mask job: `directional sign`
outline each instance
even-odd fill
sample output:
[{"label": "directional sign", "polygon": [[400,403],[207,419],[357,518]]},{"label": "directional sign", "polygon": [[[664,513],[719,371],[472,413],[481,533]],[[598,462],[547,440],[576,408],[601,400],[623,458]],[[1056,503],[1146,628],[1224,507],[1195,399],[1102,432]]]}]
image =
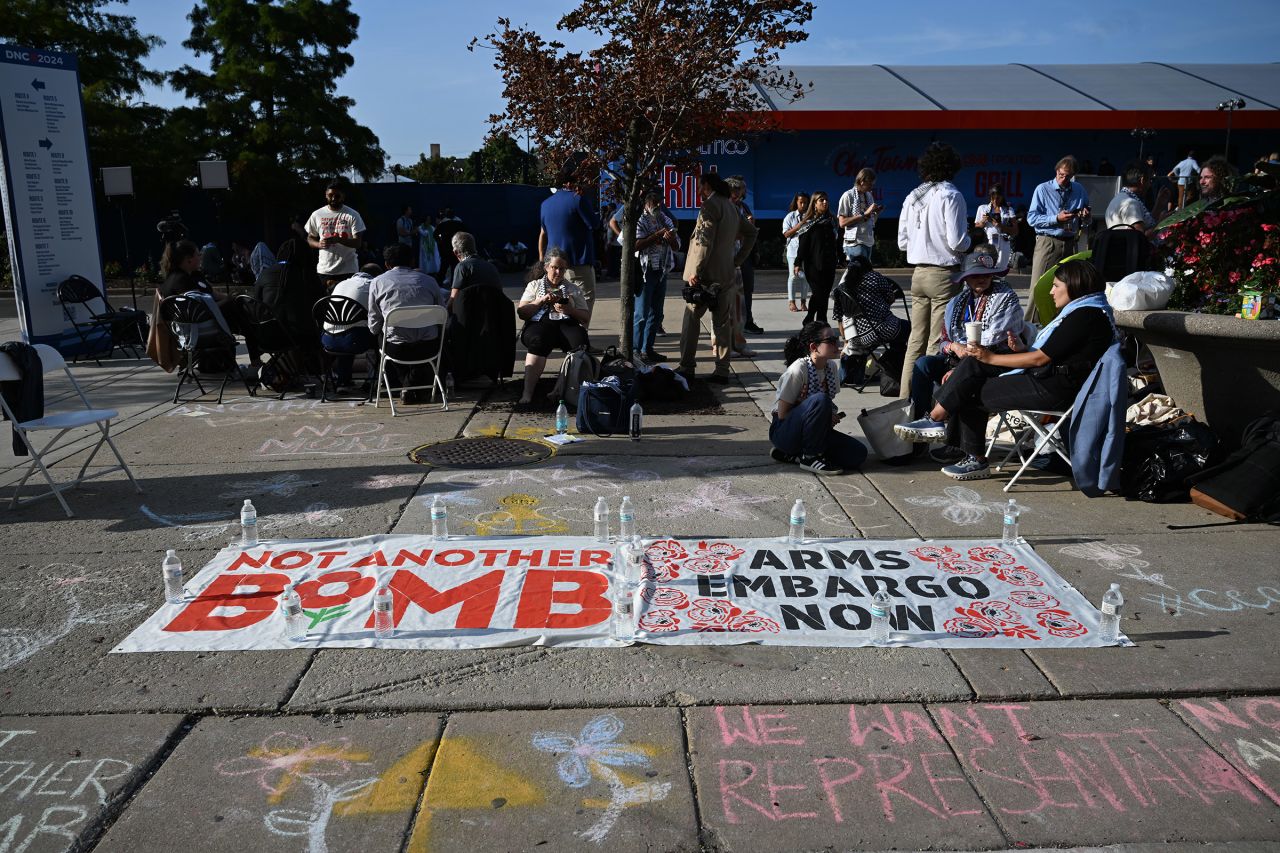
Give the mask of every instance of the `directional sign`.
[{"label": "directional sign", "polygon": [[59,283],[76,273],[102,287],[101,265],[95,209],[76,58],[71,54],[0,44],[0,188],[23,338],[31,343],[48,343],[68,355],[87,348],[70,324],[56,295]]}]

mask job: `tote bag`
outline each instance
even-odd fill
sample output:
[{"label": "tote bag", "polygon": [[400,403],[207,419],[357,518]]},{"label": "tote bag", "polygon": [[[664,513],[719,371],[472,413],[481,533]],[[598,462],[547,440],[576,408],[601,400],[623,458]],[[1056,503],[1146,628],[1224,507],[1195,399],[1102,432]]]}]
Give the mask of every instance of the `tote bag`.
[{"label": "tote bag", "polygon": [[888,460],[913,453],[912,444],[897,437],[893,429],[895,425],[908,423],[911,419],[911,400],[906,398],[893,401],[873,409],[862,409],[857,420],[869,445],[882,460]]}]

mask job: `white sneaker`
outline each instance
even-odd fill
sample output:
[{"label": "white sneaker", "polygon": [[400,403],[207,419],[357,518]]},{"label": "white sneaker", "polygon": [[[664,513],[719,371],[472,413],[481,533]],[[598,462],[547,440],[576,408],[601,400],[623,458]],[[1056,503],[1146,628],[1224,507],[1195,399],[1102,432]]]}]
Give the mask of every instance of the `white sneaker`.
[{"label": "white sneaker", "polygon": [[894,431],[903,441],[915,442],[942,443],[946,441],[947,428],[945,423],[935,421],[926,417],[904,424],[894,425]]}]

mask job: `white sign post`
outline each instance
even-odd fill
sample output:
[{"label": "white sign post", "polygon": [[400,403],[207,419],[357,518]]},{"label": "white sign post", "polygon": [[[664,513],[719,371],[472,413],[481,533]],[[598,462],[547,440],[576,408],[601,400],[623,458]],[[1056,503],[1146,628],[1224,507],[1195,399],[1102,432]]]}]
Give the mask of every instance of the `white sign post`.
[{"label": "white sign post", "polygon": [[102,287],[101,259],[77,63],[75,55],[0,44],[0,189],[22,334],[27,343],[48,343],[68,355],[86,349],[67,318],[57,297],[58,284],[75,273]]}]

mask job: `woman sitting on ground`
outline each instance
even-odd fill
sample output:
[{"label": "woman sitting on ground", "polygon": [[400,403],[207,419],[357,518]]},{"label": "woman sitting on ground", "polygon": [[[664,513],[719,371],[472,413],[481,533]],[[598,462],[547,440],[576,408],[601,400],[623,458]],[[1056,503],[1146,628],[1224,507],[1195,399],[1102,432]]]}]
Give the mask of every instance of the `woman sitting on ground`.
[{"label": "woman sitting on ground", "polygon": [[1008,268],[999,268],[996,247],[983,244],[966,257],[961,272],[951,278],[954,282],[965,286],[946,306],[938,354],[922,356],[915,362],[911,380],[911,397],[913,405],[913,417],[922,418],[932,407],[934,390],[967,354],[966,323],[981,322],[983,329],[980,344],[999,354],[1026,350],[1021,337],[1025,324],[1020,299],[1004,279]]},{"label": "woman sitting on ground", "polygon": [[784,346],[784,357],[789,365],[778,381],[776,401],[769,432],[772,458],[779,462],[795,463],[814,473],[832,475],[860,467],[867,455],[867,448],[854,438],[837,431],[835,427],[844,416],[833,402],[840,386],[838,359],[840,348],[840,336],[826,323],[810,322],[805,325],[799,334],[789,339]]},{"label": "woman sitting on ground", "polygon": [[1104,283],[1091,262],[1070,260],[1059,267],[1052,284],[1051,295],[1061,313],[1040,331],[1030,351],[1001,354],[971,342],[966,347],[967,357],[962,359],[936,393],[936,402],[927,417],[894,428],[903,440],[942,443],[961,448],[967,457],[943,468],[941,472],[958,480],[986,479],[991,474],[985,453],[985,428],[990,413],[1014,409],[1063,410],[1071,406],[1093,368],[1117,337],[1111,309],[1104,294]]},{"label": "woman sitting on ground", "polygon": [[520,339],[528,351],[525,361],[524,390],[519,402],[519,406],[528,406],[549,354],[557,348],[569,353],[588,346],[589,341],[586,327],[590,316],[586,299],[580,288],[566,279],[565,273],[570,267],[569,259],[559,247],[550,247],[542,261],[545,272],[543,276],[528,283],[517,307],[517,315],[525,322]]},{"label": "woman sitting on ground", "polygon": [[833,292],[833,315],[841,327],[846,341],[842,359],[846,384],[862,385],[865,374],[866,354],[883,344],[886,348],[878,358],[884,377],[892,384],[882,384],[881,392],[884,396],[898,397],[897,389],[910,332],[910,320],[896,316],[892,309],[903,297],[901,288],[894,282],[872,269],[870,259],[864,255],[856,255],[849,260],[847,269],[840,283]]}]

